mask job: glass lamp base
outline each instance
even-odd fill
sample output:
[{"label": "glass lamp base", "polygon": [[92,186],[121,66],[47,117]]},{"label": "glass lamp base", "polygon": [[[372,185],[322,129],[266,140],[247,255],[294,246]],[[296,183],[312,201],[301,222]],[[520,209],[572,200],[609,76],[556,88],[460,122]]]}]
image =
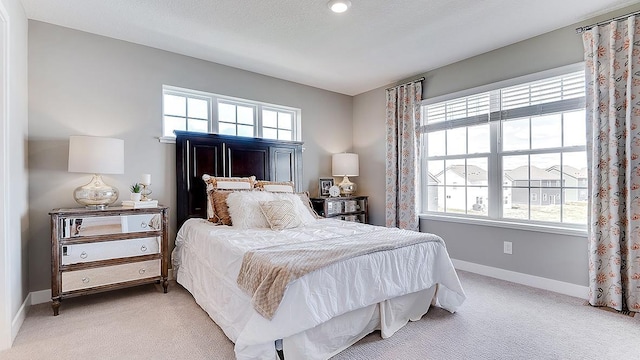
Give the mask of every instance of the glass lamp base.
[{"label": "glass lamp base", "polygon": [[349,181],[348,177],[344,175],[342,182],[338,185],[340,189],[341,195],[347,196],[351,196],[355,193],[356,189],[356,184]]},{"label": "glass lamp base", "polygon": [[77,203],[88,208],[95,209],[103,209],[112,204],[118,199],[119,193],[117,188],[104,183],[100,175],[96,174],[92,178],[88,184],[76,188],[73,193],[74,199]]}]

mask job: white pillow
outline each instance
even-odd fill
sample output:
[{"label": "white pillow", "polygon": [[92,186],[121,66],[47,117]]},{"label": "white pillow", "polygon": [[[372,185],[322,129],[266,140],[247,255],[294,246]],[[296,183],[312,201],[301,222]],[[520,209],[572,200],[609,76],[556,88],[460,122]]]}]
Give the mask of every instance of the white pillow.
[{"label": "white pillow", "polygon": [[244,229],[259,228],[271,228],[260,208],[260,201],[270,201],[277,200],[274,193],[255,191],[243,191],[230,193],[227,198],[227,204],[233,227]]},{"label": "white pillow", "polygon": [[272,193],[276,200],[287,200],[293,203],[295,210],[303,224],[307,225],[315,223],[317,220],[309,210],[309,208],[305,205],[297,194],[285,193]]}]

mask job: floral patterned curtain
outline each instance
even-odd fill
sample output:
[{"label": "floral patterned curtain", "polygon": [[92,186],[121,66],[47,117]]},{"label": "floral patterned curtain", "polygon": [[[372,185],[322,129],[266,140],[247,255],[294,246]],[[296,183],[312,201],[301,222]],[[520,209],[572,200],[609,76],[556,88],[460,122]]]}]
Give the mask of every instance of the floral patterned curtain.
[{"label": "floral patterned curtain", "polygon": [[386,93],[387,98],[386,103],[387,150],[386,167],[386,226],[417,231],[419,230],[419,222],[417,208],[418,184],[419,136],[418,132],[421,120],[421,111],[422,83],[418,81],[388,89]]},{"label": "floral patterned curtain", "polygon": [[607,306],[620,311],[640,312],[640,65],[640,25],[633,16],[625,20],[594,28],[583,34],[585,53],[586,85],[586,102],[589,173],[591,184],[589,231],[589,274],[590,288],[589,303],[595,306]]}]

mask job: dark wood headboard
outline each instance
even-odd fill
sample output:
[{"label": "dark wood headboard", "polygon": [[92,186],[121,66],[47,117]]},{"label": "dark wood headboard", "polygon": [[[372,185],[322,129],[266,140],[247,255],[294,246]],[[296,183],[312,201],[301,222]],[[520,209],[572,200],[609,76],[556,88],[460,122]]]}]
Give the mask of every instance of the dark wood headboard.
[{"label": "dark wood headboard", "polygon": [[258,180],[285,181],[294,181],[297,191],[301,191],[300,184],[302,180],[302,142],[284,141],[223,135],[176,131],[176,173],[177,195],[177,220],[178,228],[189,218],[195,217],[206,218],[206,199],[205,184],[202,178],[203,174],[226,177],[243,177],[255,175]]}]

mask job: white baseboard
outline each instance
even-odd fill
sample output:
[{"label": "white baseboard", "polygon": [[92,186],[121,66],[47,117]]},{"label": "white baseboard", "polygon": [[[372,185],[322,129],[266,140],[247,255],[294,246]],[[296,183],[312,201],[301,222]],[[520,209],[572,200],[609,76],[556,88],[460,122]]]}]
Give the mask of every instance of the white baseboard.
[{"label": "white baseboard", "polygon": [[50,302],[51,300],[51,290],[49,289],[45,289],[47,290],[43,290],[32,292],[30,293],[31,299],[31,303],[29,304],[33,305]]},{"label": "white baseboard", "polygon": [[13,343],[26,317],[30,307],[31,297],[31,293],[25,299],[14,318],[12,321],[11,330],[11,340]]},{"label": "white baseboard", "polygon": [[516,283],[542,289],[576,297],[583,299],[587,299],[589,290],[588,286],[582,286],[575,284],[536,276],[507,270],[483,265],[455,259],[451,259],[455,268],[458,269],[482,275]]}]

